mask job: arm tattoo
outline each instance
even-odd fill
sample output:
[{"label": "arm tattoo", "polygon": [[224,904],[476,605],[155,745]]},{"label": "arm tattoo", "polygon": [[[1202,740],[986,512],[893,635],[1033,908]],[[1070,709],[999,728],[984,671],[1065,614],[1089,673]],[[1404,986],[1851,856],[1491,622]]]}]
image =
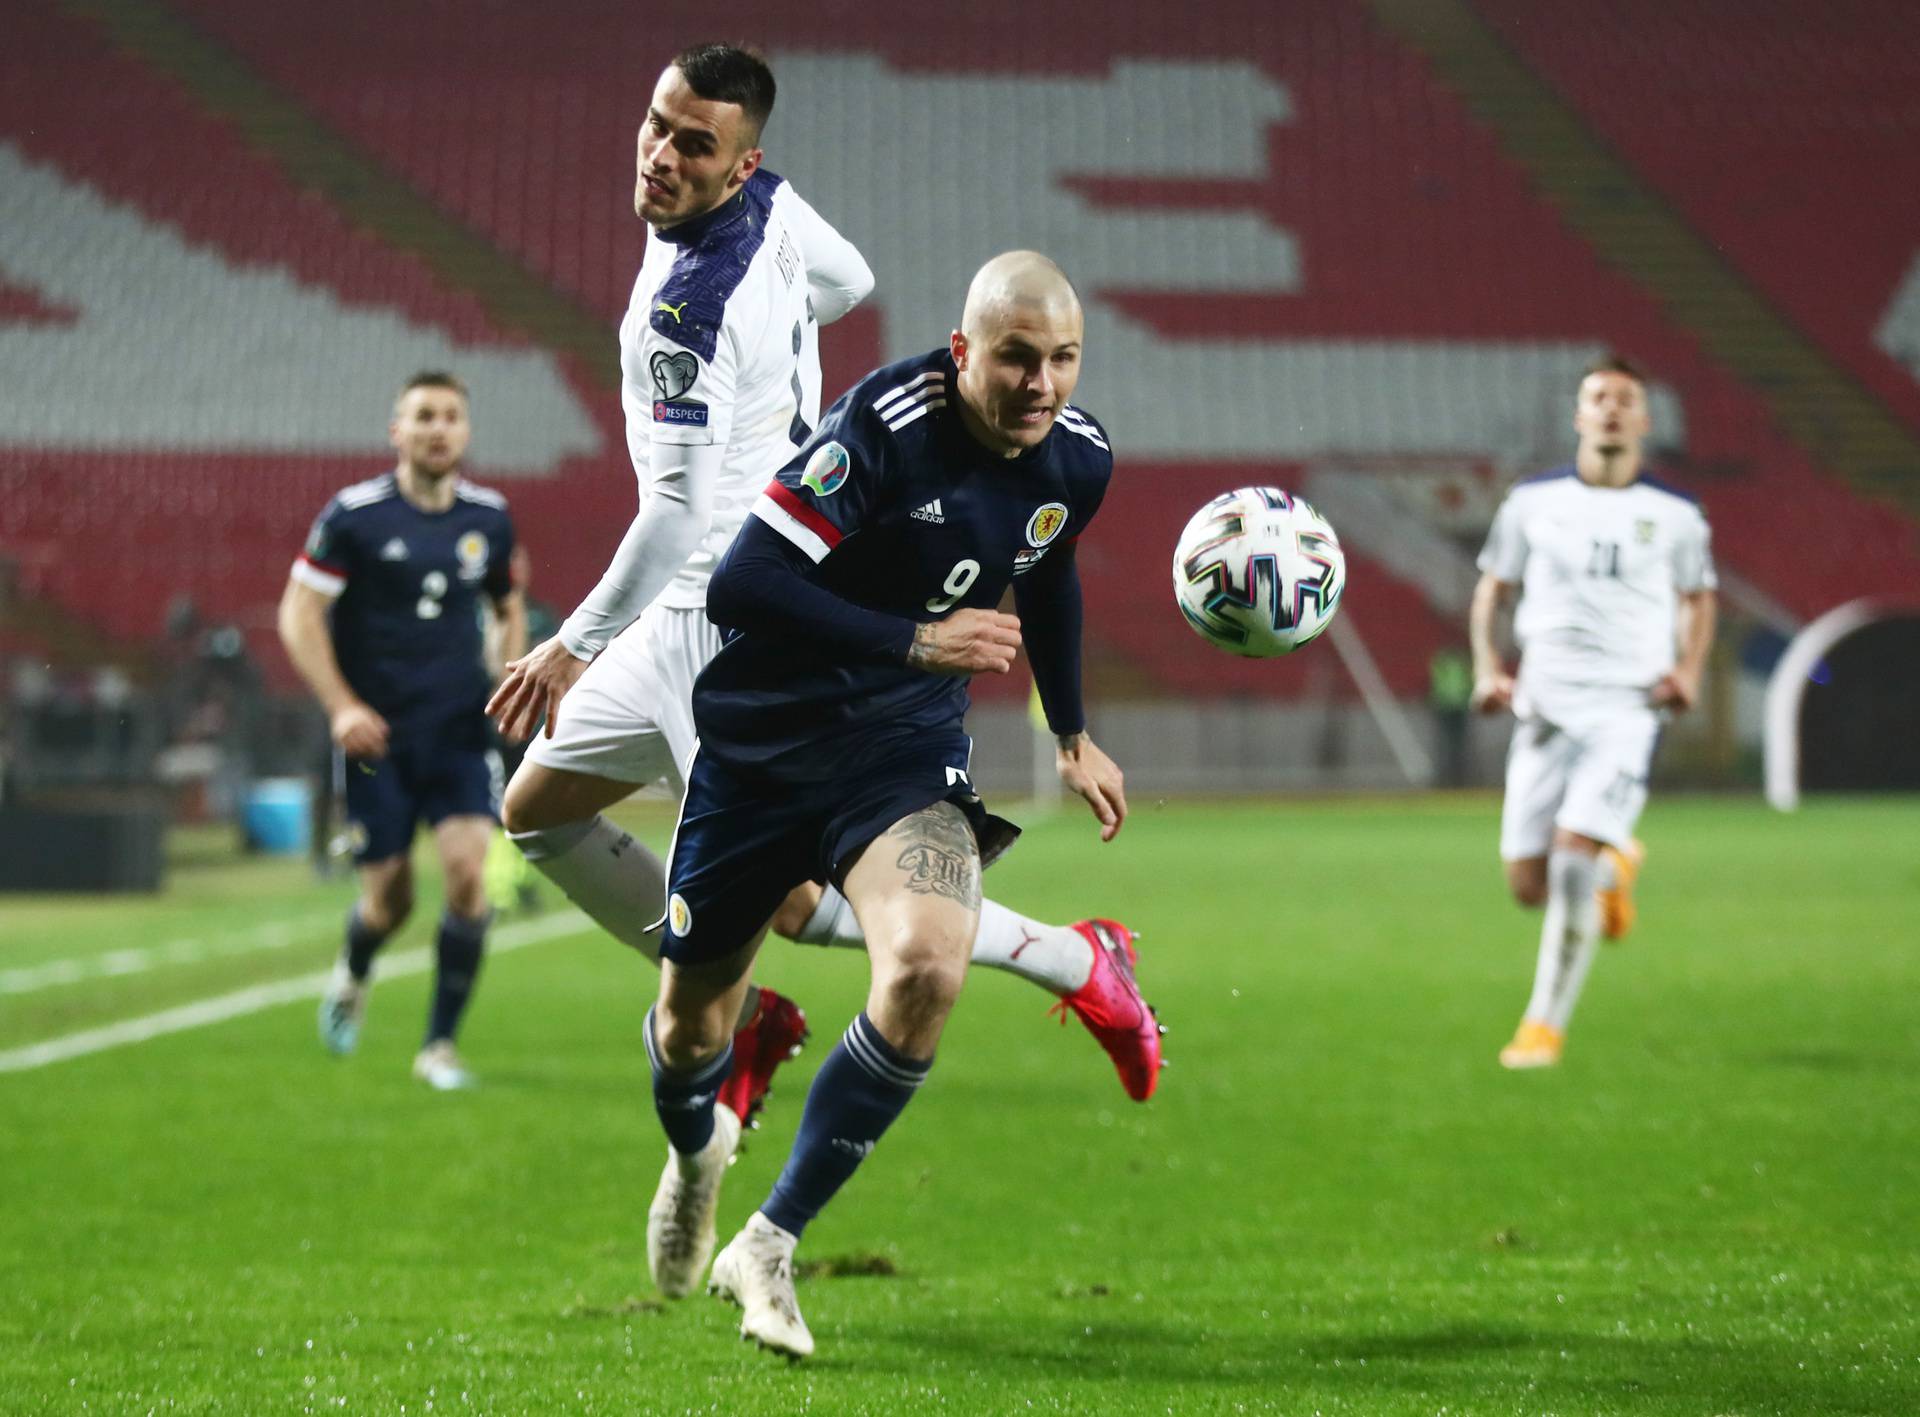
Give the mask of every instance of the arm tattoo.
[{"label": "arm tattoo", "polygon": [[896,865],[907,874],[906,889],[912,893],[939,895],[977,910],[981,901],[979,850],[972,829],[962,812],[950,803],[937,803],[902,820],[888,832],[902,842]]},{"label": "arm tattoo", "polygon": [[924,623],[916,626],[913,637],[906,656],[906,663],[911,667],[923,669],[928,667],[932,656],[932,634],[935,627],[933,623]]},{"label": "arm tattoo", "polygon": [[1086,738],[1086,734],[1083,730],[1074,733],[1056,735],[1056,744],[1059,751],[1067,753],[1074,753],[1082,746]]}]

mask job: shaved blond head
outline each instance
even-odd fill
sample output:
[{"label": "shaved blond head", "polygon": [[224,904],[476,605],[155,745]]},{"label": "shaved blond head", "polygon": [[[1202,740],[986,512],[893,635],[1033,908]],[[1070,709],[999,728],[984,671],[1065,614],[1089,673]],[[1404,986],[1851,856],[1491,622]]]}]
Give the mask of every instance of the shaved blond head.
[{"label": "shaved blond head", "polygon": [[1079,299],[1065,272],[1051,259],[1036,251],[1016,250],[997,255],[979,269],[968,288],[960,329],[972,340],[987,338],[1019,314],[1039,315],[1078,326],[1083,322]]},{"label": "shaved blond head", "polygon": [[968,290],[960,328],[949,335],[964,423],[977,441],[1010,458],[1044,441],[1078,382],[1084,330],[1083,309],[1071,283],[1056,262],[1037,252],[1019,249],[994,257],[977,272]]}]

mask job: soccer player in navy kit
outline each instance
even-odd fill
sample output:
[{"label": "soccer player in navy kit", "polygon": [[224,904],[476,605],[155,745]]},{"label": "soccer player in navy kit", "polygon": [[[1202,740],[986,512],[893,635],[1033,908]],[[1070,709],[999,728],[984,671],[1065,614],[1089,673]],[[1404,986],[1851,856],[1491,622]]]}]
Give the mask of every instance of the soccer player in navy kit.
[{"label": "soccer player in navy kit", "polygon": [[[603,813],[634,791],[660,781],[678,796],[695,737],[691,700],[693,680],[720,648],[721,634],[705,613],[708,579],[770,477],[809,443],[820,415],[819,328],[852,310],[874,286],[866,261],[788,182],[762,167],[761,135],[775,103],[775,79],[762,57],[728,44],[688,47],[659,76],[636,142],[634,210],[649,226],[647,247],[620,330],[623,412],[640,497],[637,513],[603,577],[552,638],[509,666],[489,708],[512,736],[545,725],[504,794],[504,825],[532,864],[615,938],[658,961],[666,865]],[[973,960],[1038,984],[1081,1020],[1112,1059],[1128,1095],[1143,1101],[1153,1093],[1161,1061],[1159,1030],[1138,989],[1132,932],[1104,917],[1051,926],[989,900],[982,904]],[[750,1123],[778,1068],[807,1035],[803,1011],[768,988],[745,992],[732,1051],[734,1071],[721,1085],[724,1127]],[[774,930],[804,943],[866,948],[852,910],[837,891],[804,882],[778,908]]]},{"label": "soccer player in navy kit", "polygon": [[[339,964],[319,1012],[321,1039],[336,1053],[350,1052],[357,1043],[376,951],[410,914],[413,898],[410,850],[419,821],[432,825],[445,874],[446,906],[438,928],[436,984],[415,1076],[442,1091],[473,1083],[455,1048],[455,1037],[479,969],[489,916],[481,875],[497,814],[499,762],[489,750],[484,709],[492,677],[488,666],[525,652],[524,603],[509,571],[515,538],[504,498],[457,475],[470,435],[466,389],[449,373],[428,372],[409,379],[396,404],[389,436],[400,457],[394,471],[344,489],[324,508],[292,570],[279,610],[279,632],[290,658],[328,713],[332,738],[345,763],[345,797],[360,885]],[[491,631],[482,630],[482,609],[492,610]]]},{"label": "soccer player in navy kit", "polygon": [[[649,1221],[649,1258],[657,1284],[672,1293],[711,1251],[717,1194],[731,1148],[712,1101],[730,1066],[728,1039],[768,917],[798,881],[831,880],[849,900],[867,939],[873,978],[867,1004],[815,1077],[792,1154],[767,1200],[713,1265],[709,1288],[743,1306],[742,1334],[797,1357],[814,1347],[793,1295],[792,1253],[803,1228],[847,1180],[924,1078],[964,976],[981,905],[981,870],[1017,833],[985,812],[970,780],[966,679],[975,672],[1007,673],[1024,638],[1066,783],[1089,802],[1108,841],[1127,813],[1120,770],[1087,736],[1079,691],[1081,600],[1073,545],[1102,502],[1113,459],[1101,427],[1067,402],[1078,379],[1084,325],[1079,303],[1062,271],[1036,252],[1008,252],[977,273],[949,348],[872,373],[834,405],[814,439],[769,485],[712,578],[707,613],[731,634],[693,689],[699,741],[671,854],[661,996],[644,1028],[669,1158]],[[994,609],[1011,584],[1019,618]]]}]

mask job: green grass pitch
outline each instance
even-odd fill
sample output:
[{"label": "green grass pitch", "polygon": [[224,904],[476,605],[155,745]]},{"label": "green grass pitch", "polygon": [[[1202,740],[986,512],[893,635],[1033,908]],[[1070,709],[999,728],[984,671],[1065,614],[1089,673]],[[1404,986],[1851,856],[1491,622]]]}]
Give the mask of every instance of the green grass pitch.
[{"label": "green grass pitch", "polygon": [[[376,991],[360,1055],[341,1062],[320,1052],[307,1000],[40,1068],[0,1072],[0,1412],[928,1412],[1912,1414],[1920,1411],[1920,802],[1828,799],[1786,818],[1746,801],[1655,798],[1639,930],[1600,959],[1558,1071],[1509,1076],[1494,1064],[1530,983],[1537,919],[1507,902],[1494,856],[1495,800],[1470,798],[1138,803],[1121,839],[1105,848],[1077,811],[1040,821],[988,882],[992,895],[1044,919],[1113,913],[1141,930],[1146,989],[1173,1030],[1160,1096],[1136,1106],[1082,1030],[1051,1025],[1032,987],[982,971],[970,981],[926,1090],[801,1247],[802,1260],[833,1262],[799,1289],[820,1353],[797,1367],[736,1341],[734,1311],[703,1297],[663,1306],[644,1275],[643,1217],[663,1158],[636,1034],[655,976],[607,940],[580,930],[492,958],[464,1038],[482,1090],[432,1096],[407,1077],[427,993],[424,975],[393,978]],[[323,968],[351,889],[287,861],[234,861],[201,841],[184,844],[166,894],[151,900],[0,899],[0,1052]],[[857,956],[769,944],[760,975],[807,1005],[816,1029],[722,1195],[723,1240],[763,1196],[790,1142],[807,1078],[864,996]],[[398,951],[426,944],[438,899],[430,881]]]}]

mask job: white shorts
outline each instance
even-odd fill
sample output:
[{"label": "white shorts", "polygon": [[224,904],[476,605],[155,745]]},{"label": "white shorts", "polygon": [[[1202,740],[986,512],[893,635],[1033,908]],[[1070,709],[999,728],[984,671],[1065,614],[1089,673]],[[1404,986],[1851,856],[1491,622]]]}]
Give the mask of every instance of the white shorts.
[{"label": "white shorts", "polygon": [[1624,703],[1616,699],[1564,724],[1531,714],[1517,721],[1509,749],[1499,852],[1508,861],[1548,856],[1555,827],[1624,849],[1647,802],[1649,770],[1661,727],[1661,716],[1638,696]]},{"label": "white shorts", "polygon": [[721,647],[721,632],[702,611],[654,604],[608,645],[561,700],[554,737],[536,734],[525,756],[547,768],[587,774],[642,786],[661,783],[676,797],[684,790],[684,770],[696,744],[690,693],[695,678]]}]

